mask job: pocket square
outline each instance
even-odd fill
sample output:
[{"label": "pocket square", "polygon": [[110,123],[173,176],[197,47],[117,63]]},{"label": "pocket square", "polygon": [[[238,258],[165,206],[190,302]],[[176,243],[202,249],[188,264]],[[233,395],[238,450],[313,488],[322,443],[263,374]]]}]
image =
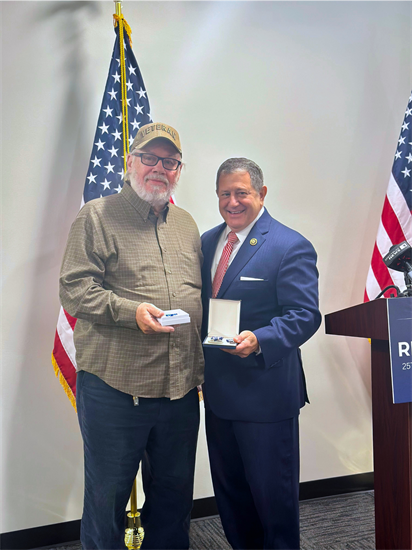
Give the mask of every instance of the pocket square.
[{"label": "pocket square", "polygon": [[241,276],[240,279],[240,281],[263,281],[265,280],[261,278],[247,277]]}]

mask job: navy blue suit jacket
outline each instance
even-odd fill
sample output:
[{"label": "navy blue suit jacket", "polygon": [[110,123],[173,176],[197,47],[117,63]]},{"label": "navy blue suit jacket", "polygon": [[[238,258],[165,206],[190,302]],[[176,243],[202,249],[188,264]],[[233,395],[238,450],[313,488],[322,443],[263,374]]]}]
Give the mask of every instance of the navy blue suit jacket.
[{"label": "navy blue suit jacket", "polygon": [[[297,416],[301,407],[308,401],[299,347],[315,333],[322,321],[318,306],[318,272],[316,266],[316,253],[310,242],[297,232],[276,221],[266,210],[252,229],[226,272],[217,298],[241,301],[240,331],[251,330],[257,336],[262,353],[258,355],[254,353],[243,359],[215,348],[204,348],[205,358],[205,404],[219,417],[224,419],[257,422],[274,422]],[[203,338],[207,333],[209,302],[212,292],[211,267],[219,237],[227,224],[223,223],[203,234],[202,243],[204,262],[202,270],[203,284]],[[264,281],[240,281],[241,277],[260,278]],[[251,238],[258,240],[256,245],[250,245]]]}]

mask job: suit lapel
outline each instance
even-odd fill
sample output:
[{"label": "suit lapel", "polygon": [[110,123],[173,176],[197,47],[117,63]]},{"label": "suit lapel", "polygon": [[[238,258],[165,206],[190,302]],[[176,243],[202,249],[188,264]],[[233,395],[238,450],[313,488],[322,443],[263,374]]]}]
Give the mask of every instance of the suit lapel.
[{"label": "suit lapel", "polygon": [[218,241],[223,230],[224,230],[226,226],[225,222],[219,226],[217,226],[216,230],[204,244],[203,248],[204,262],[204,277],[203,282],[205,294],[210,297],[212,294],[212,290],[211,269]]},{"label": "suit lapel", "polygon": [[237,275],[250,260],[263,244],[266,239],[265,234],[268,232],[271,220],[271,218],[266,209],[264,213],[252,228],[228,269],[225,275],[220,289],[217,298],[223,298],[226,291]]}]

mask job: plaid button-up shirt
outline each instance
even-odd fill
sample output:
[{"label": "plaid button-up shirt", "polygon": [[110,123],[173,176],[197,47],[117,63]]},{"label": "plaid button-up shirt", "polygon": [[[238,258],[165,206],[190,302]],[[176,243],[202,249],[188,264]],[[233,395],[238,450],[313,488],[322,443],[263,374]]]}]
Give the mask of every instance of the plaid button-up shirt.
[{"label": "plaid button-up shirt", "polygon": [[[135,396],[180,398],[203,381],[203,358],[200,330],[202,313],[201,298],[201,268],[202,256],[198,229],[192,217],[185,211],[172,204],[158,218],[154,216],[148,203],[139,198],[127,182],[119,194],[91,201],[82,208],[71,228],[61,270],[60,285],[60,300],[67,312],[78,319],[74,333],[77,368],[94,374],[116,389]],[[173,333],[145,335],[136,324],[135,316],[137,307],[143,302],[148,302],[163,310],[181,308],[190,314],[191,323],[176,326]]]}]

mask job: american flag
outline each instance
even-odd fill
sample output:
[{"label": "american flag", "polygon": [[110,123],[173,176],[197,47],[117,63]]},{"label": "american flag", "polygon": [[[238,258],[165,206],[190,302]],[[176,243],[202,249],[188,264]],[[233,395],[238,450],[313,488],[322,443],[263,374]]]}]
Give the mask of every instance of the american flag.
[{"label": "american flag", "polygon": [[[387,268],[382,259],[387,253],[392,245],[407,241],[412,245],[412,92],[406,110],[401,130],[385,200],[367,279],[364,297],[364,302],[372,300],[388,285],[395,285],[401,288],[405,286],[403,273],[396,271]],[[387,295],[392,291],[387,291]]]},{"label": "american flag", "polygon": [[[91,200],[120,192],[123,185],[124,169],[122,106],[119,25],[115,28],[116,38],[100,112],[82,198],[82,206]],[[130,45],[128,34],[124,31],[123,40],[125,59],[128,117],[129,147],[140,127],[152,121],[149,102],[141,74]],[[76,369],[75,348],[73,340],[73,333],[76,320],[61,308],[58,320],[52,357],[52,362],[56,373],[70,400],[75,408],[76,382]]]}]

